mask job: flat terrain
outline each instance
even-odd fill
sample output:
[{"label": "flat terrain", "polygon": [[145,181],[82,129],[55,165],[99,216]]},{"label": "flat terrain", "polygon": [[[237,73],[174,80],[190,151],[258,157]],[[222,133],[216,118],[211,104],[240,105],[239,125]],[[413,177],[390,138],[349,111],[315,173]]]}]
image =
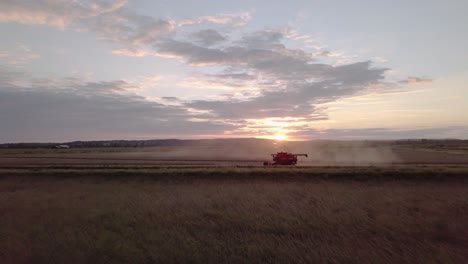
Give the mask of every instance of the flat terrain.
[{"label": "flat terrain", "polygon": [[303,144],[292,142],[285,146],[274,145],[266,146],[225,144],[217,145],[203,145],[176,147],[172,146],[135,148],[83,148],[61,149],[0,149],[0,168],[25,167],[162,167],[230,167],[234,166],[263,167],[263,161],[270,161],[272,157],[268,154],[284,150],[297,153],[307,153],[309,158],[299,157],[298,166],[354,166],[415,164],[434,165],[447,164],[468,166],[468,142],[461,145],[425,144],[416,144],[412,143],[393,145],[386,143],[344,142],[307,143]]},{"label": "flat terrain", "polygon": [[170,148],[118,148],[57,150],[45,149],[9,149],[0,151],[0,263],[265,263],[465,263],[468,258],[468,178],[467,152],[464,148],[426,147],[408,145],[393,147],[337,147],[317,150],[296,167],[263,167],[261,155],[254,154],[243,159],[245,153],[223,156],[223,151],[201,155],[202,151]]}]

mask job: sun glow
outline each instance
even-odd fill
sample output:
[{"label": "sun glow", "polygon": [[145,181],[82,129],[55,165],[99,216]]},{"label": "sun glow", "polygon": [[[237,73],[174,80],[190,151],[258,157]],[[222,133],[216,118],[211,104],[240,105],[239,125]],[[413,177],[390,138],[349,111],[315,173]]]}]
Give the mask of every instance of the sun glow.
[{"label": "sun glow", "polygon": [[272,138],[273,139],[281,141],[287,140],[287,136],[283,134],[279,133],[275,134]]}]

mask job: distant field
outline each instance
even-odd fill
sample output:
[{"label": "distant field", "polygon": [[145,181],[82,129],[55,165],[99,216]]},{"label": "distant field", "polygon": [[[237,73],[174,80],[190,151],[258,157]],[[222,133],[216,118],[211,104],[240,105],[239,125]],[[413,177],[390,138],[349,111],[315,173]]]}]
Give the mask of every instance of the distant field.
[{"label": "distant field", "polygon": [[[0,150],[0,263],[259,263],[464,263],[468,257],[468,169],[465,150],[416,148],[410,145],[396,148],[341,146],[318,150],[308,159],[301,159],[298,167],[263,167],[261,155],[253,155],[241,160],[235,155],[246,156],[241,151],[228,157],[206,149],[189,151],[171,148],[123,148],[55,150],[51,149]],[[363,157],[375,155],[373,162],[363,162]],[[360,153],[365,153],[362,157],[352,158]],[[192,154],[209,152],[204,156]]]},{"label": "distant field", "polygon": [[222,145],[205,145],[189,147],[170,147],[112,148],[38,149],[0,149],[0,168],[17,167],[152,167],[156,166],[185,167],[195,166],[206,167],[254,166],[261,167],[264,161],[271,161],[271,154],[284,149],[298,153],[307,153],[309,158],[299,157],[298,166],[356,166],[410,164],[449,164],[468,165],[468,144],[462,145],[430,145],[412,144],[390,145],[386,143],[364,143],[360,142],[354,143],[329,142],[318,144],[307,143],[294,145],[284,148],[273,144],[269,147],[248,145],[244,146]]}]

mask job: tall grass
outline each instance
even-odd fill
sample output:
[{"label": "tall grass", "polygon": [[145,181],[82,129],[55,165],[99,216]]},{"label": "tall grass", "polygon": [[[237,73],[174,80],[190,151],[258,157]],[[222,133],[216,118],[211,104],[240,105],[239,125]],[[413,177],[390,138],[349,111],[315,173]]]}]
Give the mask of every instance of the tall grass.
[{"label": "tall grass", "polygon": [[[285,263],[464,263],[468,258],[468,184],[458,176],[449,180],[426,181],[388,180],[390,175],[379,180],[327,180],[327,177],[293,176],[285,169],[250,170],[246,169],[227,169],[206,171],[162,169],[158,170],[44,171],[2,171],[0,181],[0,263],[143,263],[250,263],[254,262]],[[333,175],[331,167],[327,174]]]}]

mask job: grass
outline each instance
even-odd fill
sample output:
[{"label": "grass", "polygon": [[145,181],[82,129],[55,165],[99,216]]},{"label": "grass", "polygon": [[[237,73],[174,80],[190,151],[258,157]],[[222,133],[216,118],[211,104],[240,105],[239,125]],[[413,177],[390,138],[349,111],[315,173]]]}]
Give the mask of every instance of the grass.
[{"label": "grass", "polygon": [[248,180],[262,178],[268,180],[287,180],[335,179],[356,180],[366,181],[369,180],[437,180],[441,181],[458,179],[461,180],[466,180],[468,175],[468,167],[455,165],[431,166],[424,165],[420,166],[413,165],[391,166],[346,167],[342,166],[338,167],[331,166],[327,167],[296,167],[292,166],[254,167],[235,166],[229,167],[201,167],[198,165],[194,167],[174,167],[168,166],[140,167],[136,166],[132,167],[114,167],[112,166],[96,168],[92,167],[46,167],[26,168],[22,167],[3,169],[0,168],[0,178],[13,175],[18,176],[26,175],[32,177],[54,176],[59,178],[97,176],[108,178],[122,177],[126,178],[131,177],[146,177],[156,180],[167,180],[171,181],[182,180],[202,179],[225,180],[229,179],[240,180]]},{"label": "grass", "polygon": [[468,258],[468,188],[466,168],[461,167],[412,167],[315,168],[167,168],[145,169],[0,169],[0,263],[244,263],[248,262],[289,263],[462,263]]}]

